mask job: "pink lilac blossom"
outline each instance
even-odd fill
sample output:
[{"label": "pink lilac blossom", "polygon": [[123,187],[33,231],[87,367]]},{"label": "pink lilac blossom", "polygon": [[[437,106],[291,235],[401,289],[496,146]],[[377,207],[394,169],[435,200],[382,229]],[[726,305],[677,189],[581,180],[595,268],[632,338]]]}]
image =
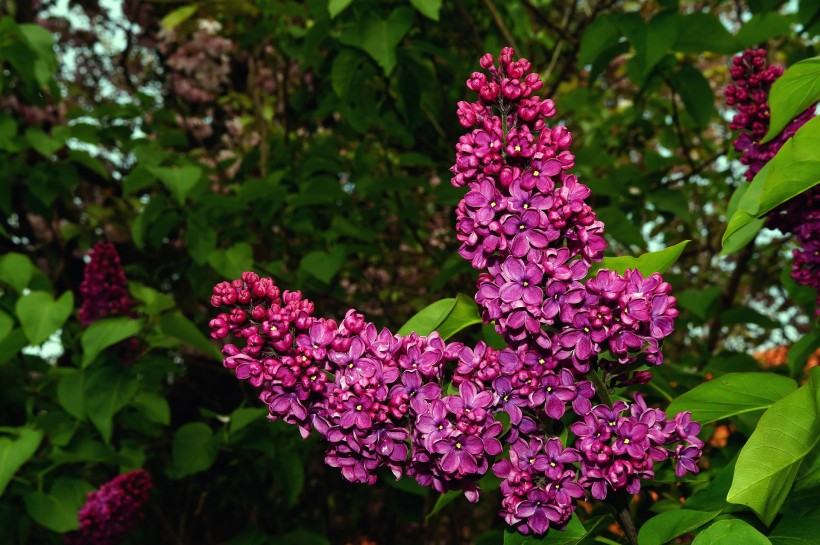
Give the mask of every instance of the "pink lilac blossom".
[{"label": "pink lilac blossom", "polygon": [[115,545],[122,542],[130,531],[143,519],[143,507],[149,499],[152,482],[150,475],[145,470],[139,469],[128,473],[119,475],[96,491],[88,493],[86,502],[78,513],[80,529],[63,535],[66,545]]},{"label": "pink lilac blossom", "polygon": [[[776,66],[766,66],[766,52],[762,49],[749,49],[733,59],[730,71],[734,83],[727,87],[725,93],[727,105],[734,106],[737,110],[730,125],[731,130],[741,131],[734,141],[735,149],[742,152],[741,163],[748,166],[744,176],[750,181],[772,159],[786,142],[807,122],[815,117],[815,106],[811,107],[797,116],[773,139],[763,144],[758,143],[768,131],[770,115],[768,100],[771,86],[783,73],[783,68]],[[820,314],[820,230],[820,186],[815,186],[783,204],[768,215],[767,226],[787,234],[793,234],[800,248],[793,251],[792,276],[799,284],[811,287],[818,292],[817,303]]]},{"label": "pink lilac blossom", "polygon": [[105,242],[98,242],[89,252],[89,261],[84,270],[84,277],[80,287],[80,293],[82,297],[82,304],[78,312],[82,325],[87,327],[94,322],[103,318],[114,316],[130,315],[136,303],[130,296],[127,287],[127,283],[118,252],[113,244]]},{"label": "pink lilac blossom", "polygon": [[[297,425],[304,437],[316,429],[328,443],[325,461],[352,482],[375,483],[378,469],[385,466],[398,478],[407,475],[439,492],[462,490],[471,502],[479,498],[478,480],[490,470],[503,479],[502,517],[523,534],[539,534],[566,526],[578,500],[588,493],[601,500],[612,490],[638,491],[641,479],[653,477],[654,462],[675,458],[677,472],[696,472],[702,444],[696,437],[701,427],[685,412],[669,420],[661,410],[648,408],[639,395],[633,404],[593,405],[592,398],[608,399],[608,392],[597,392],[587,374],[600,372],[612,386],[647,382],[652,374],[638,367],[663,363],[660,343],[671,333],[677,312],[669,284],[658,274],[601,270],[587,278],[593,263],[601,260],[605,244],[602,225],[585,201],[591,192],[572,173],[571,134],[564,126],[548,127],[546,120],[555,114],[555,104],[532,94],[543,85],[526,59],[513,60],[513,51],[505,47],[498,60],[486,53],[479,63],[490,75],[475,71],[466,84],[480,96],[476,103],[459,102],[457,116],[470,132],[459,140],[452,184],[469,189],[457,210],[460,254],[480,270],[476,295],[485,323],[493,323],[508,345],[500,351],[481,341],[474,346],[445,342],[439,334],[399,336],[376,326],[351,309],[341,322],[314,317],[314,305],[297,291],[281,291],[272,280],[246,271],[240,279],[216,285],[211,300],[213,307],[229,307],[210,322],[211,337],[222,340],[231,334],[239,343],[224,345],[225,366],[256,387],[272,418]],[[562,418],[577,436],[571,448],[545,430]],[[511,446],[503,457],[502,440]]]}]

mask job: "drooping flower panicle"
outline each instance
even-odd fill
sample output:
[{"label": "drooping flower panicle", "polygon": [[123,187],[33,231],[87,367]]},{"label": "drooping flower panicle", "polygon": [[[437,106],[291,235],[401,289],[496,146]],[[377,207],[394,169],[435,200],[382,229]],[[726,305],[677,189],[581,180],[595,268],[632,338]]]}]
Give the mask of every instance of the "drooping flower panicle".
[{"label": "drooping flower panicle", "polygon": [[141,469],[117,476],[105,484],[98,490],[89,492],[85,503],[78,513],[80,529],[63,535],[66,545],[115,545],[121,543],[129,532],[144,518],[143,507],[149,500],[152,481],[149,473]]},{"label": "drooping flower panicle", "polygon": [[[485,323],[493,323],[508,345],[500,351],[480,342],[473,347],[443,340],[439,334],[399,336],[376,326],[351,309],[341,322],[314,317],[314,305],[299,292],[281,291],[272,280],[247,271],[241,278],[215,286],[211,302],[214,307],[229,307],[210,322],[212,338],[234,337],[237,343],[224,345],[224,365],[258,389],[271,417],[297,425],[304,437],[316,429],[328,443],[325,461],[351,482],[374,483],[381,466],[440,492],[462,490],[470,501],[478,500],[478,481],[491,468],[502,480],[502,517],[523,534],[540,534],[567,524],[580,497],[604,498],[610,490],[638,491],[641,478],[652,478],[654,463],[674,457],[679,471],[696,472],[702,444],[696,436],[700,429],[685,412],[669,420],[661,410],[648,408],[639,395],[632,404],[592,405],[597,392],[586,374],[599,371],[614,384],[645,383],[652,375],[638,366],[662,364],[661,341],[671,333],[677,312],[670,287],[659,274],[619,273],[603,269],[590,276],[590,268],[603,257],[603,226],[585,200],[591,192],[572,173],[571,134],[564,126],[547,127],[547,120],[555,114],[555,104],[534,95],[543,84],[526,59],[513,60],[513,51],[505,47],[497,61],[487,53],[479,63],[488,73],[474,72],[466,85],[480,96],[475,103],[459,102],[457,116],[469,133],[459,139],[452,184],[469,189],[457,209],[460,254],[480,270],[476,295]],[[576,436],[573,446],[564,445],[545,423],[563,419]],[[503,441],[509,444],[509,454],[502,458]]]},{"label": "drooping flower panicle", "polygon": [[80,293],[82,297],[82,304],[78,312],[81,323],[86,327],[96,321],[106,317],[130,315],[136,303],[129,294],[127,287],[127,283],[118,252],[113,244],[105,242],[99,242],[89,251],[89,261],[84,270],[84,277],[80,287]]}]

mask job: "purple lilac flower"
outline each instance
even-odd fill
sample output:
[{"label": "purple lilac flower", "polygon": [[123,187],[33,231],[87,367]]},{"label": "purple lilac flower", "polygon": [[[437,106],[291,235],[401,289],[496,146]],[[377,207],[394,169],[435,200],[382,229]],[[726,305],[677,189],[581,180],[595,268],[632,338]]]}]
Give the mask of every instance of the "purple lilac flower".
[{"label": "purple lilac flower", "polygon": [[142,510],[149,499],[152,482],[150,475],[145,470],[139,469],[118,476],[105,484],[98,490],[89,492],[85,503],[78,512],[80,526],[78,530],[66,534],[62,537],[67,545],[115,545],[122,542],[128,534],[144,517]]},{"label": "purple lilac flower", "polygon": [[103,318],[114,316],[130,316],[136,303],[130,296],[127,287],[127,282],[118,252],[113,244],[99,241],[88,253],[89,260],[84,270],[84,276],[80,288],[82,303],[78,312],[80,320],[83,326],[88,326],[92,323]]}]

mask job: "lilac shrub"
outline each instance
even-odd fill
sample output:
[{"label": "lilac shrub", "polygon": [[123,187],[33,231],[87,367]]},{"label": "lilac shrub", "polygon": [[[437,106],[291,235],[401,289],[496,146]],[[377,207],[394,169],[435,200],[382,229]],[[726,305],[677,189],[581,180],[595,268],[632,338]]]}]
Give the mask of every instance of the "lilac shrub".
[{"label": "lilac shrub", "polygon": [[[766,51],[762,49],[750,49],[735,57],[730,70],[734,83],[726,87],[726,104],[736,108],[737,112],[733,117],[730,128],[740,132],[734,143],[736,150],[742,152],[740,162],[748,167],[745,173],[746,180],[751,181],[762,168],[801,127],[815,116],[815,106],[809,108],[790,121],[784,129],[770,141],[761,144],[760,140],[768,133],[770,114],[768,103],[769,92],[773,83],[784,73],[780,66],[766,66]],[[820,308],[820,186],[816,186],[788,201],[770,213],[767,222],[768,227],[793,235],[800,248],[793,250],[792,276],[799,284],[811,287],[818,292],[817,303]]]},{"label": "lilac shrub", "polygon": [[[479,500],[478,480],[491,469],[501,480],[503,519],[523,534],[545,534],[550,528],[563,529],[581,498],[605,499],[613,491],[639,492],[642,479],[654,478],[654,463],[674,459],[676,474],[695,473],[703,444],[697,437],[700,427],[687,412],[670,419],[636,393],[632,401],[610,399],[610,388],[648,382],[652,374],[641,366],[662,364],[661,342],[671,333],[677,312],[670,285],[657,273],[646,276],[635,270],[589,272],[605,251],[604,227],[585,200],[591,192],[573,175],[572,134],[563,126],[548,127],[547,120],[555,115],[555,104],[534,94],[543,84],[526,59],[513,60],[513,50],[505,47],[497,61],[487,53],[466,86],[478,94],[477,102],[458,102],[458,119],[469,132],[458,140],[452,183],[468,191],[456,210],[459,253],[479,271],[476,298],[485,323],[492,323],[508,346],[500,351],[480,342],[473,346],[443,340],[439,334],[401,336],[377,327],[352,309],[341,322],[315,317],[313,304],[297,291],[281,291],[272,280],[246,271],[239,280],[217,284],[210,303],[227,309],[210,322],[212,338],[238,340],[224,347],[224,365],[256,388],[271,417],[296,425],[305,437],[314,429],[327,440],[326,464],[339,468],[348,481],[374,484],[378,468],[387,467],[397,479],[405,475],[439,492],[460,489],[471,502]],[[562,426],[573,433],[566,445],[556,434]]]}]

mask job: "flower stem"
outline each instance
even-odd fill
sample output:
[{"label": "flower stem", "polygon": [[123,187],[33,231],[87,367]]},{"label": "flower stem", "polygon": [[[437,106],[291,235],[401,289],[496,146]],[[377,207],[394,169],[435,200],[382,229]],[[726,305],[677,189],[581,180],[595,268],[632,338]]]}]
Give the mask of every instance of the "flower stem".
[{"label": "flower stem", "polygon": [[[638,545],[637,533],[637,527],[630,510],[629,503],[630,495],[621,490],[612,493],[612,505],[615,511],[616,516],[628,539],[631,545]],[[590,370],[586,376],[591,381],[599,399],[610,408],[612,407],[612,401],[607,388],[600,375],[594,370]]]},{"label": "flower stem", "polygon": [[630,495],[621,490],[612,494],[613,499],[612,504],[615,510],[615,514],[631,545],[638,545],[638,533],[636,525],[629,506]]}]

